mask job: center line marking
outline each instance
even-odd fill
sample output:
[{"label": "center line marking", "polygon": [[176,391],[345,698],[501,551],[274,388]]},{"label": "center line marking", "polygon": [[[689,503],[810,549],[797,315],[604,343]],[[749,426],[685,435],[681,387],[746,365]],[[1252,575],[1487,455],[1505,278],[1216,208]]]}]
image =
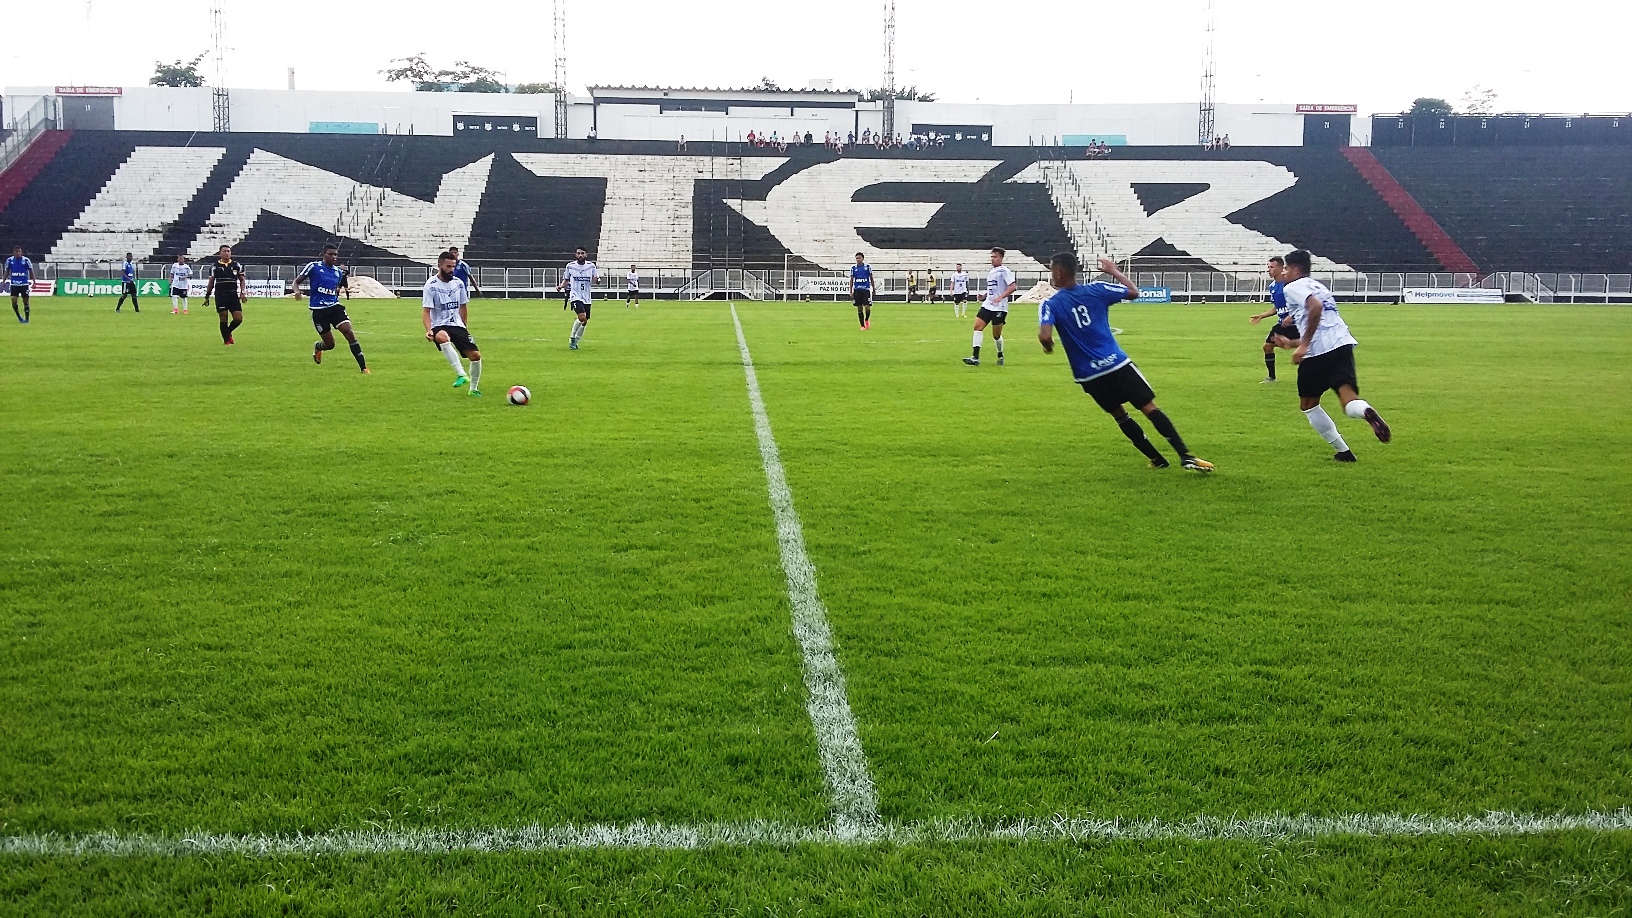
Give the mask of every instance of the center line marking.
[{"label": "center line marking", "polygon": [[792,609],[792,628],[800,648],[810,716],[831,800],[837,834],[860,836],[874,831],[880,820],[875,789],[848,700],[843,673],[836,658],[826,612],[818,593],[816,571],[807,553],[801,527],[760,390],[750,351],[734,304],[731,309],[771,505],[776,524],[780,555]]}]

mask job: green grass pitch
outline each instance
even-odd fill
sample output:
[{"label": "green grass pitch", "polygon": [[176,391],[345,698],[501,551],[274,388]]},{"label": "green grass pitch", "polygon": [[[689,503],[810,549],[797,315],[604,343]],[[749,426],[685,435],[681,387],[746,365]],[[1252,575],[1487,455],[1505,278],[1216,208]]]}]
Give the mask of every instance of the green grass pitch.
[{"label": "green grass pitch", "polygon": [[[486,359],[483,400],[467,397],[422,334],[414,300],[349,303],[374,374],[361,376],[342,345],[316,367],[303,306],[250,300],[236,347],[222,347],[210,311],[113,313],[111,300],[40,299],[30,325],[0,325],[0,839],[58,833],[321,833],[351,829],[473,829],[609,822],[823,824],[829,810],[730,311],[724,304],[602,302],[578,353],[565,348],[570,319],[556,301],[476,300],[470,313]],[[880,305],[864,333],[846,304],[737,304],[829,617],[884,819],[894,825],[1096,816],[1181,822],[1203,816],[1612,812],[1632,805],[1632,387],[1632,312],[1614,307],[1348,307],[1363,391],[1396,428],[1392,445],[1339,418],[1361,462],[1339,467],[1297,410],[1291,366],[1267,387],[1250,306],[1121,306],[1112,315],[1167,413],[1216,475],[1152,470],[1034,340],[1028,306],[1018,307],[1006,367],[964,368],[970,325],[941,307]],[[1632,914],[1632,838],[1625,832],[1544,835],[1145,841],[994,841],[421,855],[68,857],[0,853],[0,915],[361,914],[1553,914]],[[532,388],[531,407],[504,404],[512,383]]]}]

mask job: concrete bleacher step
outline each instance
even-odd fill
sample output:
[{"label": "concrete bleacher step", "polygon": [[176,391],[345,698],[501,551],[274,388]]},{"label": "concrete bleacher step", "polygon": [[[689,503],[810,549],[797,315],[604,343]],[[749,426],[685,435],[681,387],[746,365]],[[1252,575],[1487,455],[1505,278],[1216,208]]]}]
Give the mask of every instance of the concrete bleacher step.
[{"label": "concrete bleacher step", "polygon": [[137,147],[49,252],[48,259],[59,262],[108,260],[129,252],[142,260],[154,254],[166,233],[200,189],[226,150],[220,147]]},{"label": "concrete bleacher step", "polygon": [[1341,152],[1368,183],[1401,219],[1410,230],[1448,272],[1480,274],[1479,267],[1401,184],[1389,172],[1366,147],[1345,147]]},{"label": "concrete bleacher step", "polygon": [[72,138],[73,131],[43,131],[34,139],[17,159],[0,177],[0,210],[4,210],[23,190],[29,186]]}]

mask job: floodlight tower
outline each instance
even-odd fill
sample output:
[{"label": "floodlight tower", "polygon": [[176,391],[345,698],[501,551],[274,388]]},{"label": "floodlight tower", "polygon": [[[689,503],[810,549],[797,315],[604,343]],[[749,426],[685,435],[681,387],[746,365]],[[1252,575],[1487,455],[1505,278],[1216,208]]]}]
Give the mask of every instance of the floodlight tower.
[{"label": "floodlight tower", "polygon": [[212,90],[213,126],[214,132],[221,133],[230,132],[230,100],[226,83],[226,44],[223,3],[215,2],[211,9],[211,22],[214,64],[214,86]]},{"label": "floodlight tower", "polygon": [[553,0],[554,26],[555,76],[556,91],[555,102],[555,138],[563,140],[568,138],[567,113],[568,109],[566,93],[567,88],[566,25],[566,0]]},{"label": "floodlight tower", "polygon": [[895,0],[885,0],[884,37],[884,58],[885,64],[883,86],[883,119],[882,128],[885,135],[892,136],[895,132],[895,97],[896,93],[895,72]]},{"label": "floodlight tower", "polygon": [[1202,95],[1199,112],[1198,131],[1198,144],[1205,144],[1212,140],[1216,127],[1215,43],[1215,25],[1214,0],[1205,0],[1206,11],[1204,65],[1202,80]]}]

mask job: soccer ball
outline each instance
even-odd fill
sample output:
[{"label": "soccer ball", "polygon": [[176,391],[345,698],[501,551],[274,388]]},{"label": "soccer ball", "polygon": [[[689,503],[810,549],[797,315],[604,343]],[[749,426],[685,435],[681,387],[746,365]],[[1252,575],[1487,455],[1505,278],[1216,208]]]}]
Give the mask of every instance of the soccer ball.
[{"label": "soccer ball", "polygon": [[525,386],[517,385],[510,388],[507,395],[509,403],[516,406],[524,406],[528,404],[530,400],[530,392]]}]

